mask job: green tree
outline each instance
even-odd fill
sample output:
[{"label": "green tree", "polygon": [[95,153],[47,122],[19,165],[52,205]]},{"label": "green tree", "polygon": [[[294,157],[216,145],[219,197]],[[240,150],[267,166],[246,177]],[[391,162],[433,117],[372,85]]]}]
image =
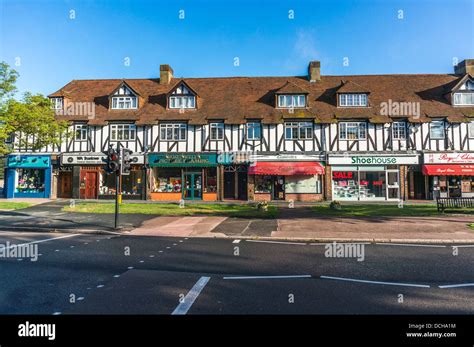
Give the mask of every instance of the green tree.
[{"label": "green tree", "polygon": [[67,126],[67,122],[61,121],[57,121],[49,99],[40,94],[25,93],[22,99],[19,101],[13,98],[16,91],[15,84],[19,74],[3,61],[0,65],[0,155],[8,154],[12,150],[11,145],[6,142],[11,134],[22,134],[15,138],[15,142],[22,147],[27,147],[32,150],[38,150],[49,145],[58,144],[63,136]]}]

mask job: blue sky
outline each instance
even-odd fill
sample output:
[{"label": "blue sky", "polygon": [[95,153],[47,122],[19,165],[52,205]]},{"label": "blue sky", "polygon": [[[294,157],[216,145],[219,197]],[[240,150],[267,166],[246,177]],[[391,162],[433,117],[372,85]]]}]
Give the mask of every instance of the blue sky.
[{"label": "blue sky", "polygon": [[[177,77],[305,75],[309,60],[320,60],[324,75],[400,73],[452,73],[454,59],[474,58],[474,0],[439,0],[303,1],[293,0],[245,1],[231,0],[209,1],[175,0],[171,1],[77,0],[56,1],[48,0],[0,0],[0,58],[15,68],[21,75],[18,84],[19,90],[48,94],[55,91],[73,79],[110,78],[138,78],[159,77],[159,64],[167,63],[172,66]],[[294,12],[294,19],[289,19],[290,11]],[[235,66],[235,58],[239,59],[239,66]]]}]

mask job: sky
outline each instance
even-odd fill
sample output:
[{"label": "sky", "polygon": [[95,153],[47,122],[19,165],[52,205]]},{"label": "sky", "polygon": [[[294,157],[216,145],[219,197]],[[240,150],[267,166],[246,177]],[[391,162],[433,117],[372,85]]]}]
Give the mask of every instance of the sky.
[{"label": "sky", "polygon": [[453,63],[474,57],[474,0],[334,0],[330,1],[306,0],[219,0],[128,1],[122,0],[0,0],[0,61],[5,61],[21,74],[17,84],[19,92],[50,94],[74,79],[127,78],[158,78],[160,64],[171,64],[175,77],[278,76],[306,75],[309,61],[320,60],[322,75],[386,74],[399,73],[453,73]]}]

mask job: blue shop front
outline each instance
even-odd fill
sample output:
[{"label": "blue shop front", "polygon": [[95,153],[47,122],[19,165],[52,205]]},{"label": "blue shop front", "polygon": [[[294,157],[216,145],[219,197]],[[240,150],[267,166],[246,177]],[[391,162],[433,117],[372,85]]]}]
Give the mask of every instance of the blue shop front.
[{"label": "blue shop front", "polygon": [[51,178],[52,174],[51,159],[50,155],[8,155],[6,168],[5,195],[8,198],[49,198],[51,191]]}]

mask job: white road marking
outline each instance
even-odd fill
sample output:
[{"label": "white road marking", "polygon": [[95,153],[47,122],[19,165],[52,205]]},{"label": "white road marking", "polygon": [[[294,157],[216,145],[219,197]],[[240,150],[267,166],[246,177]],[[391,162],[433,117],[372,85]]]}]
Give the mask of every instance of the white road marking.
[{"label": "white road marking", "polygon": [[222,278],[225,280],[237,280],[256,279],[282,279],[301,278],[310,278],[313,276],[309,275],[283,275],[281,276],[226,276]]},{"label": "white road marking", "polygon": [[250,220],[245,228],[242,230],[241,234],[243,234],[248,230],[250,226],[253,221],[251,220]]},{"label": "white road marking", "polygon": [[97,285],[97,288],[101,288],[105,286],[101,284],[102,285]]},{"label": "white road marking", "polygon": [[246,240],[247,242],[264,243],[280,244],[295,245],[307,245],[307,243],[288,242],[279,241],[275,241],[257,240]]},{"label": "white road marking", "polygon": [[417,247],[427,247],[440,248],[444,248],[447,246],[445,245],[433,245],[415,244],[407,244],[389,243],[376,243],[377,245],[392,246],[398,246]]},{"label": "white road marking", "polygon": [[[79,234],[69,234],[71,235],[67,235],[59,237],[34,241],[17,245],[12,245],[4,249],[6,250],[14,247],[25,246],[27,245],[41,243],[55,240],[60,239],[72,237],[81,235]],[[56,250],[54,251],[58,251],[60,250]]]},{"label": "white road marking", "polygon": [[54,312],[53,315],[61,315],[61,312]]},{"label": "white road marking", "polygon": [[135,267],[131,266],[127,268],[130,270],[134,268]]},{"label": "white road marking", "polygon": [[115,275],[112,277],[116,278],[120,277],[120,275]]},{"label": "white road marking", "polygon": [[151,258],[156,257],[153,255],[148,256]]},{"label": "white road marking", "polygon": [[451,247],[455,248],[453,247],[460,248],[473,248],[474,246],[474,245],[455,245],[451,246]]},{"label": "white road marking", "polygon": [[138,262],[143,263],[144,263],[144,260],[141,260]]},{"label": "white road marking", "polygon": [[178,305],[175,309],[171,314],[174,315],[186,315],[189,310],[203,289],[209,281],[211,277],[202,276],[194,285],[184,298]]},{"label": "white road marking", "polygon": [[444,289],[448,288],[452,288],[467,287],[474,286],[474,283],[463,283],[465,284],[461,284],[447,285],[439,286],[439,288]]},{"label": "white road marking", "polygon": [[79,297],[78,296],[77,301],[81,301],[84,300],[84,297]]},{"label": "white road marking", "polygon": [[347,278],[328,276],[320,276],[321,279],[325,279],[336,280],[354,282],[365,283],[374,284],[387,285],[398,286],[415,287],[426,288],[430,288],[430,286],[428,285],[410,284],[406,283],[388,282],[377,281],[363,280]]},{"label": "white road marking", "polygon": [[233,244],[237,244],[241,242],[241,240],[237,239],[232,242]]}]

